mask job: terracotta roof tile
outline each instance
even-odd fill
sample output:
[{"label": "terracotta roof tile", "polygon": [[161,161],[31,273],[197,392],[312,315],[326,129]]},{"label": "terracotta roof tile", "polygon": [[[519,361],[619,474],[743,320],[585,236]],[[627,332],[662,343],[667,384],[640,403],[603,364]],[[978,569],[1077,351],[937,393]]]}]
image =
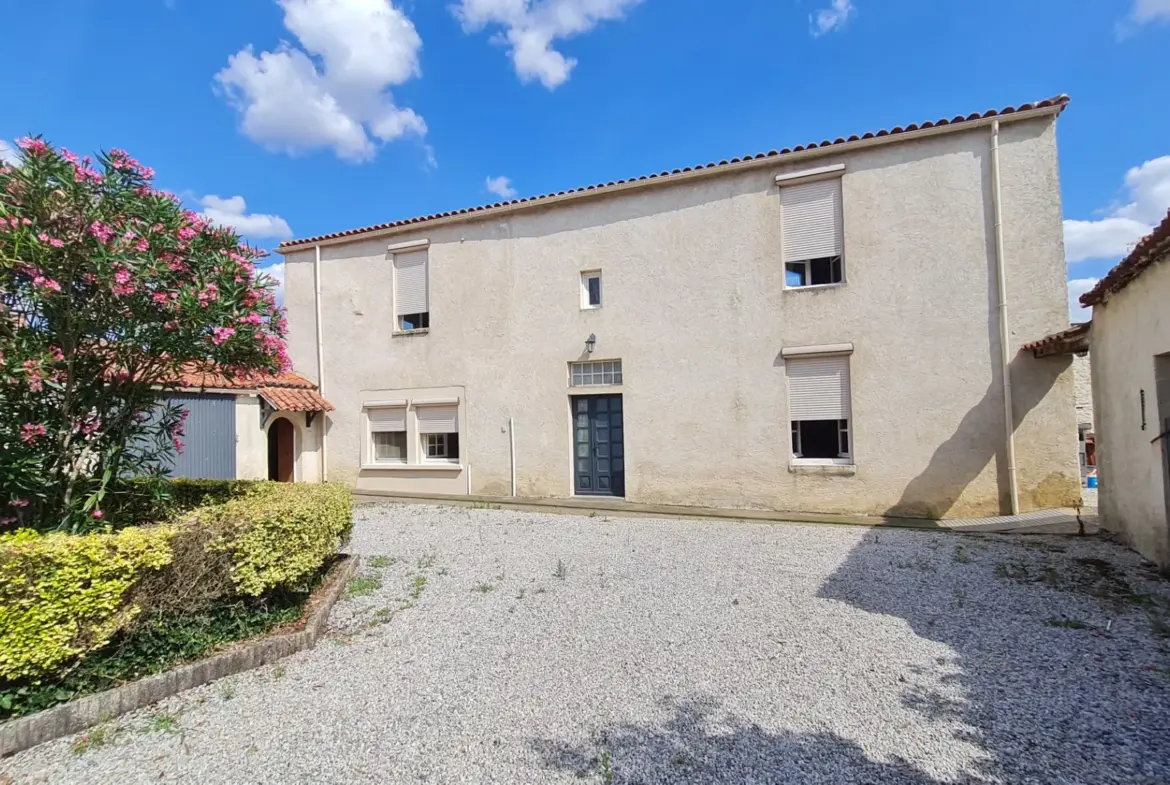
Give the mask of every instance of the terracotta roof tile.
[{"label": "terracotta roof tile", "polygon": [[934,122],[928,122],[866,133],[862,136],[839,137],[833,141],[825,141],[746,156],[742,159],[723,160],[654,174],[638,176],[603,184],[598,184],[530,197],[443,212],[282,242],[277,250],[281,251],[307,244],[349,237],[476,212],[549,199],[566,195],[616,187],[633,182],[685,174],[695,171],[720,168],[758,159],[782,156],[810,149],[829,147],[865,140],[972,121],[1010,115],[1029,110],[1055,107],[1061,112],[1071,99],[1066,95],[1060,95],[1033,103],[1026,103],[1016,107],[1011,106],[963,116],[959,115],[950,120],[944,118]]},{"label": "terracotta roof tile", "polygon": [[1088,351],[1088,342],[1092,321],[1072,325],[1071,327],[1040,339],[1023,345],[1022,350],[1033,352],[1034,356],[1038,358],[1056,355]]},{"label": "terracotta roof tile", "polygon": [[262,387],[274,387],[316,390],[316,385],[294,373],[276,375],[272,374],[257,374],[229,379],[224,375],[214,372],[204,372],[196,370],[184,371],[177,383],[181,386],[191,388],[208,388],[242,390],[253,390]]},{"label": "terracotta roof tile", "polygon": [[295,389],[284,387],[259,387],[259,394],[270,406],[279,411],[314,412],[325,412],[332,411],[336,408],[314,389]]},{"label": "terracotta roof tile", "polygon": [[1170,257],[1170,210],[1160,225],[1138,243],[1128,256],[1118,264],[1091,290],[1080,298],[1080,303],[1085,306],[1093,306],[1103,302],[1111,295],[1123,289],[1139,276],[1144,270],[1160,260]]}]

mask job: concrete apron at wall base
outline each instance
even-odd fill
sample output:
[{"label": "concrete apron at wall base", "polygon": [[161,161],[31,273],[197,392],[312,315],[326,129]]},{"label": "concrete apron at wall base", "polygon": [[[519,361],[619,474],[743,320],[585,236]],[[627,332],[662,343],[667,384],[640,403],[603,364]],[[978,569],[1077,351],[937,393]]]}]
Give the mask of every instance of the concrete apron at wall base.
[{"label": "concrete apron at wall base", "polygon": [[1095,534],[1098,530],[1097,515],[1084,514],[1079,522],[1076,510],[1046,510],[1014,516],[1000,516],[972,519],[934,519],[791,512],[768,510],[696,507],[628,502],[620,498],[588,497],[561,499],[425,494],[405,494],[367,490],[355,491],[355,504],[388,502],[498,508],[524,511],[591,516],[597,514],[652,518],[686,518],[784,524],[824,524],[972,533],[1061,534]]},{"label": "concrete apron at wall base", "polygon": [[330,611],[356,570],[358,563],[357,556],[347,556],[335,565],[316,595],[310,598],[307,605],[308,620],[301,631],[273,635],[255,641],[238,644],[232,649],[158,675],[145,678],[114,689],[83,697],[29,716],[11,720],[0,726],[0,757],[4,757],[48,741],[72,734],[192,688],[273,662],[279,659],[314,646],[325,627]]}]

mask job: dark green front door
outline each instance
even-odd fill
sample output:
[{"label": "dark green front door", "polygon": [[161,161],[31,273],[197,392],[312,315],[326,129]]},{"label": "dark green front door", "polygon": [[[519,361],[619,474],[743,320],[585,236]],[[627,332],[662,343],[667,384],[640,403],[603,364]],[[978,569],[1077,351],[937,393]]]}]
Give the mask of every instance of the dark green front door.
[{"label": "dark green front door", "polygon": [[624,496],[624,438],[622,396],[618,395],[577,396],[572,398],[574,425],[574,480],[576,495]]}]

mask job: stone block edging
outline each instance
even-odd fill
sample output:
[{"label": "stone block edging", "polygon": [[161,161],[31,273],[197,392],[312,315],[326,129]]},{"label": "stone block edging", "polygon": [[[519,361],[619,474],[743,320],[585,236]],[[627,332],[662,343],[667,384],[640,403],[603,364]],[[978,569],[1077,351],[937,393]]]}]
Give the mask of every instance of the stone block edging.
[{"label": "stone block edging", "polygon": [[225,651],[157,675],[147,677],[116,688],[80,698],[70,702],[0,724],[0,757],[5,757],[45,742],[78,732],[92,726],[209,682],[262,666],[297,652],[313,647],[324,630],[331,610],[357,569],[357,556],[343,556],[330,572],[321,588],[309,600],[305,610],[306,620],[303,629],[293,632],[272,634],[250,642],[242,642]]}]

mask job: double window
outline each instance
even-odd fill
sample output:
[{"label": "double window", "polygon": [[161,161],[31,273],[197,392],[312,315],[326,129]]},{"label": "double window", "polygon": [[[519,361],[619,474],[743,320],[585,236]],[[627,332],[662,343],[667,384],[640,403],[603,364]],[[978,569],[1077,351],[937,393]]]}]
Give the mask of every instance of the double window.
[{"label": "double window", "polygon": [[849,356],[845,354],[785,357],[788,385],[788,394],[793,463],[852,464],[852,454]]},{"label": "double window", "polygon": [[368,429],[367,464],[379,467],[389,467],[434,464],[460,464],[458,401],[403,400],[372,403],[365,407]]},{"label": "double window", "polygon": [[394,281],[395,330],[399,332],[411,332],[429,329],[428,250],[426,246],[420,247],[415,246],[393,253]]},{"label": "double window", "polygon": [[781,181],[782,240],[785,269],[785,287],[792,288],[839,284],[844,282],[843,257],[843,223],[841,177],[833,178],[788,185]]}]

